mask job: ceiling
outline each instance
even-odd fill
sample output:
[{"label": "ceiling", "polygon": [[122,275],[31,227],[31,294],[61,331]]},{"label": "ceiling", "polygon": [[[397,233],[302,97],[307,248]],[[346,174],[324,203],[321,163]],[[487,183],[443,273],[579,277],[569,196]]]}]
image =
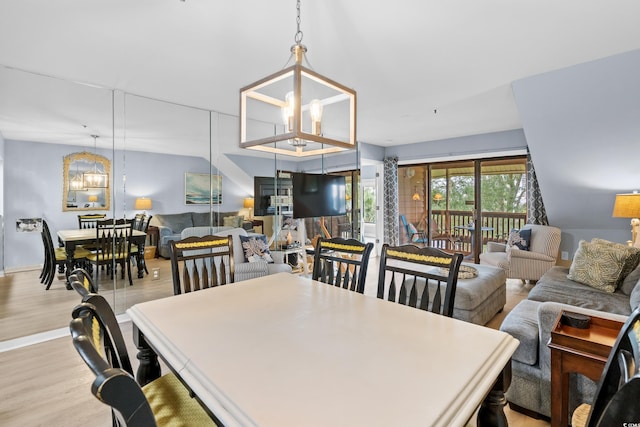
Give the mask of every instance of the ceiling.
[{"label": "ceiling", "polygon": [[[640,48],[640,1],[550,0],[525,1],[487,0],[402,0],[391,2],[364,0],[301,0],[301,28],[309,62],[316,71],[358,91],[358,141],[387,146],[522,128],[510,85],[518,79]],[[89,145],[91,133],[111,133],[110,91],[97,90],[95,86],[214,111],[234,116],[238,113],[239,88],[281,69],[287,61],[296,30],[295,0],[135,0],[0,0],[0,69],[0,131],[6,139]],[[128,149],[196,155],[208,129],[201,129],[207,113],[178,114],[176,108],[141,98],[126,106],[140,117],[127,120]],[[71,90],[68,83],[41,77],[37,74],[93,85]],[[223,152],[237,151],[237,140],[220,143]],[[13,69],[37,73],[28,76]],[[189,131],[174,131],[178,126]]]}]

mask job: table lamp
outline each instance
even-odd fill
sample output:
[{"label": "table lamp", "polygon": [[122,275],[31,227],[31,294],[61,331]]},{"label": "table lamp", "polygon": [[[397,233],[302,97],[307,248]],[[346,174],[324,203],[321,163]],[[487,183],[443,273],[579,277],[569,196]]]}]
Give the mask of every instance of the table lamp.
[{"label": "table lamp", "polygon": [[152,200],[148,198],[144,197],[140,197],[135,199],[134,208],[136,210],[140,210],[145,211],[142,213],[146,214],[146,210],[151,210],[152,208]]},{"label": "table lamp", "polygon": [[635,193],[619,194],[616,195],[612,217],[631,218],[632,236],[632,240],[628,242],[630,246],[640,247],[640,241],[638,238],[638,227],[640,224],[640,193],[634,192]]},{"label": "table lamp", "polygon": [[249,209],[249,219],[252,219],[253,215],[254,202],[254,198],[249,197],[244,199],[243,206],[245,209]]}]

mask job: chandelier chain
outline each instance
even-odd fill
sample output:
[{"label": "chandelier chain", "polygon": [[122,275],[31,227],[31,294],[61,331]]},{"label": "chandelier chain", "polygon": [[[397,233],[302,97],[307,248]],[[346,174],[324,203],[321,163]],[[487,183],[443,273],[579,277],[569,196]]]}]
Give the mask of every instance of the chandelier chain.
[{"label": "chandelier chain", "polygon": [[301,21],[300,14],[300,0],[297,0],[296,9],[297,7],[297,16],[296,20],[297,26],[297,31],[295,35],[294,40],[298,45],[302,43],[303,33],[300,28]]}]

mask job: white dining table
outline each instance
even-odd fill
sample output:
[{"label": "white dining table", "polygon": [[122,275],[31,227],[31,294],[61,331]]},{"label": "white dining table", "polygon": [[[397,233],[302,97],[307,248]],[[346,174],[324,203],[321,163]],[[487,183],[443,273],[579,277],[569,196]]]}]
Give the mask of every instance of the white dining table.
[{"label": "white dining table", "polygon": [[134,324],[134,340],[140,351],[139,381],[144,384],[160,374],[156,354],[160,356],[193,392],[213,416],[224,426],[324,426],[463,426],[488,396],[502,416],[503,396],[494,386],[510,374],[510,359],[519,342],[506,333],[331,286],[292,274],[282,273],[260,278],[137,304],[127,311]]}]

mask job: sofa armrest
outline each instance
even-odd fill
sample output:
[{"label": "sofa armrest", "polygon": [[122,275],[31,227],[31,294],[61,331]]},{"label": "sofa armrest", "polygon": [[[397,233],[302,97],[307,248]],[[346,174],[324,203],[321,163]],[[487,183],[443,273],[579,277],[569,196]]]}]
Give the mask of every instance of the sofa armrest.
[{"label": "sofa armrest", "polygon": [[265,276],[269,274],[268,265],[266,261],[257,261],[255,262],[236,263],[234,266],[234,281],[237,282]]},{"label": "sofa armrest", "polygon": [[487,241],[486,251],[489,252],[506,252],[506,244],[502,243],[495,242],[489,241],[488,243]]},{"label": "sofa armrest", "polygon": [[170,236],[174,234],[172,229],[166,226],[159,225],[157,226],[158,230],[158,240],[159,242],[163,239],[161,237]]},{"label": "sofa armrest", "polygon": [[564,310],[596,317],[625,322],[629,316],[615,314],[564,304],[552,302],[542,302],[538,309],[538,321],[540,342],[539,349],[539,364],[543,374],[543,378],[550,378],[550,350],[548,346],[553,328],[561,311]]},{"label": "sofa armrest", "polygon": [[522,250],[516,248],[512,248],[509,252],[508,258],[512,259],[535,260],[547,262],[555,262],[555,258],[546,255],[541,253]]}]

